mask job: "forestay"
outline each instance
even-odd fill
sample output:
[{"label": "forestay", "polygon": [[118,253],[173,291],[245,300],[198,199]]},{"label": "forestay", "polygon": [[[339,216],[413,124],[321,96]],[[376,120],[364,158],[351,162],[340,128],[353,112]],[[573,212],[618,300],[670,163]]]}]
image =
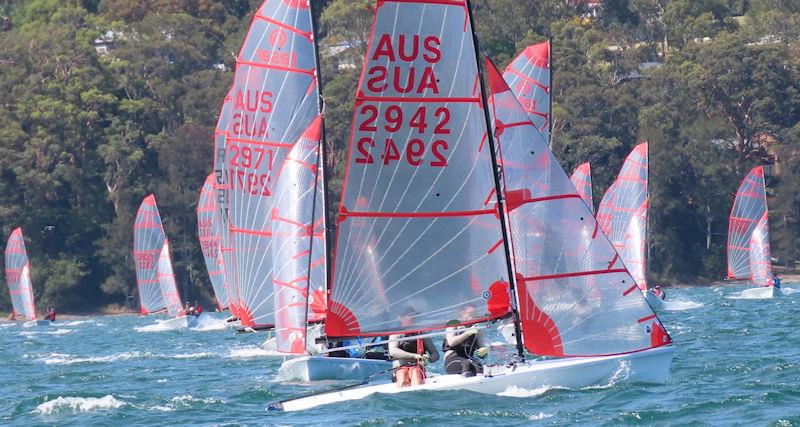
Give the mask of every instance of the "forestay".
[{"label": "forestay", "polygon": [[275,328],[277,350],[284,353],[295,354],[305,354],[307,335],[307,321],[318,321],[324,319],[325,311],[326,252],[323,183],[324,178],[320,164],[322,118],[318,117],[287,155],[275,186],[275,206],[272,225],[275,242],[273,250],[275,268],[274,279]]},{"label": "forestay", "polygon": [[625,265],[636,281],[641,290],[647,290],[646,273],[647,213],[649,201],[648,186],[648,144],[644,142],[636,146],[626,159],[616,180],[606,192],[599,206],[596,216],[602,230],[608,237],[620,255]]},{"label": "forestay", "polygon": [[198,235],[207,270],[217,302],[218,309],[223,310],[229,308],[229,289],[226,279],[223,259],[221,251],[220,232],[221,227],[220,214],[216,199],[216,192],[214,188],[214,173],[207,177],[201,190],[197,210]]},{"label": "forestay", "polygon": [[21,229],[19,228],[13,230],[8,240],[5,251],[5,269],[6,279],[10,294],[13,309],[15,317],[19,320],[36,320],[36,312],[31,279],[29,262]]},{"label": "forestay", "polygon": [[281,170],[288,153],[319,115],[314,47],[308,1],[290,0],[271,0],[263,3],[257,11],[236,62],[236,70],[229,104],[224,105],[217,128],[215,160],[220,208],[226,230],[222,234],[224,261],[229,283],[235,286],[239,317],[243,326],[259,328],[275,326],[273,253],[275,242],[273,231],[276,173]]},{"label": "forestay", "polygon": [[591,169],[590,163],[586,162],[578,166],[573,173],[570,178],[578,193],[587,205],[589,208],[591,213],[594,214],[594,208]]},{"label": "forestay", "polygon": [[[449,320],[469,323],[506,316],[510,310],[507,260],[496,205],[495,182],[471,24],[465,0],[419,1],[377,1],[373,28],[357,92],[344,188],[339,211],[334,273],[325,327],[328,337],[369,336],[444,328]],[[474,319],[458,319],[459,310],[468,305],[474,305],[479,316]],[[400,326],[397,318],[413,309],[409,324]]]},{"label": "forestay", "polygon": [[165,305],[168,316],[173,317],[179,317],[185,315],[184,311],[181,304],[181,299],[176,284],[174,272],[172,266],[169,243],[165,240],[159,255],[157,270],[157,275],[161,292]]},{"label": "forestay", "polygon": [[727,252],[728,256],[728,277],[735,279],[749,279],[753,284],[761,286],[772,286],[772,279],[768,225],[768,212],[763,168],[759,166],[751,170],[743,180],[737,192],[732,210],[730,215]]},{"label": "forestay", "polygon": [[162,223],[154,195],[150,194],[143,200],[137,212],[134,227],[134,245],[133,256],[135,264],[137,284],[140,302],[140,311],[142,315],[151,314],[165,309],[166,307],[157,274],[157,264],[165,239]]},{"label": "forestay", "polygon": [[544,140],[549,142],[549,133],[551,85],[550,56],[550,42],[542,42],[529,46],[509,64],[503,73],[503,77],[534,124],[536,129],[541,133]]},{"label": "forestay", "polygon": [[492,63],[487,59],[487,76],[491,87],[496,139],[502,167],[505,196],[519,304],[519,312],[524,345],[532,353],[550,356],[580,356],[617,354],[643,350],[671,343],[662,325],[645,300],[611,244],[600,230],[590,211],[548,148],[547,144]]}]

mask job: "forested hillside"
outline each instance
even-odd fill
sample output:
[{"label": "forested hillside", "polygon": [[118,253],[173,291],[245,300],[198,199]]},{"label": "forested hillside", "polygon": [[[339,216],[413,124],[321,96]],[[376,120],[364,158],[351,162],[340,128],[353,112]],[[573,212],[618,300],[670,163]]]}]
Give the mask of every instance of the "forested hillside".
[{"label": "forested hillside", "polygon": [[[260,0],[0,0],[0,234],[3,240],[18,226],[24,229],[39,306],[55,304],[68,311],[90,311],[109,304],[123,305],[136,291],[131,253],[133,216],[144,195],[155,193],[172,247],[177,280],[186,298],[210,300],[210,286],[198,243],[195,210],[203,180],[212,169],[212,132],[224,94],[232,80],[234,59]],[[691,281],[721,278],[725,273],[725,245],[729,210],[741,178],[755,164],[775,165],[767,169],[773,258],[800,260],[800,1],[785,0],[607,0],[598,9],[578,0],[474,0],[476,26],[483,49],[503,68],[526,45],[553,37],[554,153],[568,172],[583,161],[593,162],[596,203],[615,176],[625,156],[639,140],[651,141],[650,273],[656,281]],[[338,200],[348,139],[354,92],[371,23],[373,0],[313,0],[320,41],[329,161],[332,172],[330,200]],[[10,309],[8,292],[0,292],[0,310]]]}]

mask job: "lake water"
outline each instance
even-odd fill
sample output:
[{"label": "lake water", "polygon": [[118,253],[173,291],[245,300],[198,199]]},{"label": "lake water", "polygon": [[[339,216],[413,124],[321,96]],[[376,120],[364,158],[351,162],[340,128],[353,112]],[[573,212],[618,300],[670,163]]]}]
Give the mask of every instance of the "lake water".
[{"label": "lake water", "polygon": [[151,331],[155,319],[132,316],[101,317],[59,322],[56,326],[25,328],[18,324],[0,323],[0,425],[58,424],[63,425],[250,424],[311,425],[457,424],[461,426],[556,424],[682,424],[698,422],[710,425],[800,425],[800,294],[800,284],[785,283],[786,296],[767,301],[736,298],[743,286],[670,289],[667,310],[659,314],[678,347],[668,384],[624,384],[616,380],[587,389],[556,389],[516,390],[513,396],[490,396],[465,392],[429,392],[373,397],[296,413],[265,412],[270,402],[336,384],[297,385],[276,383],[275,376],[281,360],[259,349],[263,335],[236,335],[220,323],[208,322],[203,330]]}]

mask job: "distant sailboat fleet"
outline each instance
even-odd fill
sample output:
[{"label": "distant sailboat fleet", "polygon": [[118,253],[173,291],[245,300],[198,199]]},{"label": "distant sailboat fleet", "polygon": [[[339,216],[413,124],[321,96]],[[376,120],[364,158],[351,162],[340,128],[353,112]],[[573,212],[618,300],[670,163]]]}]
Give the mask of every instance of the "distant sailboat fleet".
[{"label": "distant sailboat fleet", "polygon": [[[551,42],[531,44],[501,74],[479,46],[469,0],[424,1],[394,0],[378,1],[357,93],[342,196],[335,219],[328,216],[324,113],[316,33],[308,0],[273,0],[259,6],[236,61],[233,83],[222,104],[214,135],[213,168],[202,186],[197,207],[198,237],[219,311],[228,310],[240,332],[263,332],[265,349],[284,359],[279,378],[302,381],[374,379],[373,383],[275,402],[270,409],[292,411],[374,395],[422,390],[466,390],[497,395],[510,387],[584,387],[604,383],[625,364],[628,381],[665,382],[675,353],[671,337],[655,312],[665,304],[660,294],[647,288],[648,143],[637,144],[594,213],[591,164],[581,164],[569,178],[552,153]],[[486,366],[475,376],[429,374],[423,384],[400,388],[387,378],[396,368],[382,349],[410,344],[419,350],[421,339],[492,327],[496,323],[515,351],[497,366]],[[169,244],[153,194],[143,199],[133,226],[133,254],[141,315],[166,314],[158,324],[167,330],[197,326],[197,317],[185,312],[175,279]],[[758,166],[742,181],[731,212],[728,242],[728,277],[755,285],[744,293],[764,298],[781,294],[772,284],[764,172]],[[16,320],[38,325],[28,260],[20,228],[10,235],[5,253],[6,276]],[[336,226],[336,241],[328,242],[333,221]]]}]

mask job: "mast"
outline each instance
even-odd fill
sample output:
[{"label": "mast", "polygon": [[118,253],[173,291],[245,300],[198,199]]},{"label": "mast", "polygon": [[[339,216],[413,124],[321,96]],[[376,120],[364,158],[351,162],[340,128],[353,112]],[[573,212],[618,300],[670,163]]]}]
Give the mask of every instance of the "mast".
[{"label": "mast", "polygon": [[[491,119],[487,108],[483,108],[487,132],[487,138],[493,169],[493,174],[498,205],[497,205],[503,239],[503,246],[506,254],[505,258],[509,276],[509,292],[513,295],[511,309],[515,332],[517,354],[524,361],[524,352],[518,308],[519,304],[515,283],[516,278],[511,260],[511,256],[505,212],[505,206],[500,178],[501,169],[497,162],[495,142],[492,130]],[[484,106],[488,106],[485,83],[483,78],[484,74],[482,62],[480,58],[479,42],[476,35],[470,0],[466,0],[467,12],[470,23],[478,70],[481,99]]]},{"label": "mast", "polygon": [[548,60],[549,80],[548,91],[549,89],[548,104],[549,102],[548,111],[548,146],[552,152],[553,144],[553,97],[554,93],[553,88],[554,88],[553,79],[554,71],[553,73],[552,52],[552,35],[548,39]]}]

